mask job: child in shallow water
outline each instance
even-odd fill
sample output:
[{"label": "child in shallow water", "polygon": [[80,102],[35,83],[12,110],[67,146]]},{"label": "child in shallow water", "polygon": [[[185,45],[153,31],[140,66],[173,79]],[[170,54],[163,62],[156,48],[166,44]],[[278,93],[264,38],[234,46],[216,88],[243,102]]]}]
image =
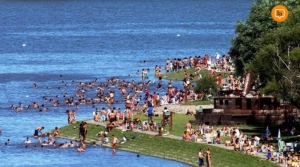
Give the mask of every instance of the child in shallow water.
[{"label": "child in shallow water", "polygon": [[80,145],[77,149],[77,152],[84,152],[85,151]]}]

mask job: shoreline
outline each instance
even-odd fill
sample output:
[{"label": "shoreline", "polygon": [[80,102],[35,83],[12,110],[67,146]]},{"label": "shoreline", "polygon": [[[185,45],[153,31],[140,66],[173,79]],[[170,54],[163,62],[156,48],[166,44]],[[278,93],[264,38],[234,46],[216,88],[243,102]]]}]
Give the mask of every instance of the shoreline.
[{"label": "shoreline", "polygon": [[[195,164],[199,163],[195,160],[195,163],[190,163],[190,161],[184,161],[177,159],[179,158],[168,156],[161,156],[158,154],[148,154],[140,150],[121,147],[119,146],[123,144],[118,144],[117,150],[125,151],[133,153],[137,153],[137,155],[141,155],[149,156],[153,157],[160,158],[167,160],[175,161],[183,164],[192,166],[196,166]],[[96,142],[96,145],[99,147],[104,147],[112,149],[112,146],[110,142],[107,144],[100,144],[101,141],[93,139],[89,139],[89,137],[87,137],[86,143],[89,144],[93,144],[93,142]],[[57,138],[63,139],[74,140],[79,140],[78,138],[70,136],[58,136]],[[89,124],[93,124],[92,121],[94,121],[90,119],[88,120],[82,120],[85,121]],[[132,132],[140,133],[142,133],[136,130]],[[157,134],[157,133],[152,131],[148,131],[148,132],[153,133]],[[144,133],[147,135],[149,135],[149,138],[151,134]],[[118,126],[116,129],[120,130]],[[168,137],[166,136],[159,136],[162,137]],[[99,125],[103,127],[105,126],[103,125]],[[101,123],[99,122],[93,122],[96,123]],[[156,137],[152,134],[153,136],[151,137]],[[174,139],[172,140],[176,140],[178,139]],[[66,126],[68,126],[67,124]],[[62,128],[61,126],[60,128]],[[143,148],[142,150],[144,150]]]},{"label": "shoreline", "polygon": [[[259,153],[255,156],[251,156],[244,154],[240,152],[233,151],[233,149],[222,144],[208,144],[203,141],[198,142],[182,141],[180,136],[168,135],[164,135],[157,138],[161,138],[161,140],[165,140],[162,142],[175,142],[179,143],[178,146],[181,145],[189,147],[190,145],[193,150],[189,150],[190,155],[185,157],[181,153],[180,148],[178,148],[179,151],[177,155],[175,151],[169,150],[167,145],[165,149],[161,147],[161,151],[165,151],[167,153],[173,153],[168,155],[169,154],[162,153],[158,151],[151,152],[147,151],[147,143],[141,143],[141,145],[137,144],[134,142],[133,146],[126,146],[126,144],[118,144],[117,150],[128,151],[134,153],[155,157],[161,158],[173,161],[176,161],[184,164],[193,166],[197,166],[197,161],[198,159],[196,154],[199,148],[211,148],[216,157],[218,152],[226,152],[226,154],[235,154],[244,157],[255,157],[259,161],[264,162],[265,158],[265,154]],[[156,138],[155,135],[158,133],[154,131],[149,131],[136,130],[132,131],[127,131],[123,133],[132,133],[141,135],[137,138],[145,137],[151,139]],[[87,143],[91,144],[92,142],[96,142],[97,145],[109,148],[111,148],[111,143],[103,145],[100,144],[101,141],[98,140],[89,133],[87,139]],[[85,120],[89,125],[101,126],[102,130],[104,127],[104,123],[99,122],[95,122],[90,119],[89,120]],[[60,138],[64,138],[72,140],[78,139],[77,134],[74,136],[60,136]],[[112,134],[116,134],[118,130],[122,135],[121,127],[118,127],[113,130]],[[128,141],[124,143],[130,143],[132,141]],[[266,163],[274,163],[270,162],[266,161]],[[280,166],[280,164],[276,164],[274,165]],[[272,166],[271,164],[267,166]],[[135,139],[133,140],[139,140]],[[65,126],[66,127],[69,125]]]}]

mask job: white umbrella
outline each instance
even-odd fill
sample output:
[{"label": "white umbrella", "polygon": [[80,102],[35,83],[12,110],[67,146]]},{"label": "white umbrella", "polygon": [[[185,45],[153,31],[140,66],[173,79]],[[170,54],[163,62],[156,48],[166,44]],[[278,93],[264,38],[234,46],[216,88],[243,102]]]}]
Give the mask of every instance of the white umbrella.
[{"label": "white umbrella", "polygon": [[271,134],[271,132],[269,130],[268,126],[267,126],[264,136],[266,138],[268,138]]},{"label": "white umbrella", "polygon": [[277,138],[278,142],[278,147],[280,153],[281,151],[281,144],[280,146],[281,140],[281,133],[279,128],[278,130],[278,134]]},{"label": "white umbrella", "polygon": [[279,128],[278,130],[278,134],[277,139],[280,140],[281,140],[281,133]]}]

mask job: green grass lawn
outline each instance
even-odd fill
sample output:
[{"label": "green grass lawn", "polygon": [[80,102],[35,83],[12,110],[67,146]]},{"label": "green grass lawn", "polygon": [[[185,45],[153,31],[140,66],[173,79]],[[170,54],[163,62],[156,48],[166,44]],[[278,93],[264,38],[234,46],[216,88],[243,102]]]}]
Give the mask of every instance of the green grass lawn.
[{"label": "green grass lawn", "polygon": [[[184,78],[184,70],[182,70],[175,72],[171,72],[163,74],[163,79],[174,80],[183,80]],[[216,72],[217,75],[220,74],[222,75],[222,78],[224,78],[228,77],[231,73],[232,72]],[[201,73],[202,77],[207,76],[205,75],[209,75],[209,74],[208,70],[204,69],[202,69],[200,73]],[[188,74],[194,74],[196,70],[193,68],[189,68],[191,69],[187,69]],[[192,81],[197,81],[197,76],[196,78]]]},{"label": "green grass lawn", "polygon": [[[249,137],[253,136],[251,135],[257,135],[255,136],[261,137],[262,135],[266,130],[266,126],[256,126],[242,125],[238,125],[239,129]],[[269,126],[269,131],[271,132],[271,136],[273,136],[274,140],[270,140],[260,141],[260,144],[264,143],[267,144],[273,144],[277,149],[278,147],[278,141],[277,139],[279,126]],[[290,142],[299,141],[300,137],[298,136],[291,136],[283,135],[281,132],[281,140],[285,141],[286,142]]]},{"label": "green grass lawn", "polygon": [[[184,76],[183,72],[185,71],[183,70],[182,70],[175,72],[171,72],[163,74],[163,79],[179,80],[183,80]],[[221,74],[223,79],[227,77],[232,73],[234,72],[216,72],[217,75]],[[202,77],[207,76],[205,75],[209,75],[209,74],[208,70],[204,69],[202,69],[200,73],[201,73]],[[187,69],[188,74],[194,74],[196,70],[193,68],[189,68],[191,69]],[[197,76],[196,78],[192,81],[197,81]]]},{"label": "green grass lawn", "polygon": [[[185,124],[189,122],[191,120],[195,120],[195,117],[190,115],[178,114],[172,114],[173,120],[173,126],[171,131],[169,126],[164,127],[166,128],[164,129],[168,131],[170,135],[181,136],[183,135],[185,128]],[[147,121],[148,119],[148,117],[146,115],[142,114],[138,114],[134,116],[139,118],[143,121]],[[162,119],[162,117],[160,116],[158,117],[153,117],[155,122],[159,124],[161,123]]]},{"label": "green grass lawn", "polygon": [[[120,149],[135,152],[141,154],[149,155],[180,161],[197,167],[198,154],[199,148],[205,149],[210,148],[212,152],[212,162],[214,167],[238,167],[243,166],[252,167],[260,166],[269,167],[273,167],[278,166],[275,164],[257,157],[246,155],[242,153],[217,147],[213,145],[192,142],[162,137],[158,137],[141,133],[130,131],[123,132],[117,129],[113,129],[109,134],[110,137],[113,134],[119,138],[123,137],[125,135],[130,138],[130,137],[135,136],[135,139],[129,141],[123,144],[118,144],[118,149]],[[189,115],[177,114],[173,114],[173,129],[170,131],[168,127],[164,128],[169,131],[170,136],[174,135],[177,136],[182,136],[185,129],[185,124],[190,120],[195,120],[194,116]],[[60,135],[62,136],[75,139],[78,139],[78,131],[79,123],[76,123],[60,128],[62,134]],[[88,124],[88,135],[87,140],[90,142],[99,140],[97,136],[98,133],[104,130],[103,126],[91,124]],[[244,126],[238,126],[246,133],[250,135],[255,133],[258,129],[255,129],[258,127]],[[143,114],[136,114],[134,118],[139,117],[143,122],[149,119]],[[158,123],[160,123],[162,118],[160,117],[154,117],[154,120]],[[229,137],[223,137],[224,141],[229,139]],[[194,129],[197,129],[198,125],[193,125]]]},{"label": "green grass lawn", "polygon": [[[124,143],[118,145],[117,149],[125,150],[135,152],[141,154],[150,155],[170,159],[180,161],[197,167],[198,156],[198,152],[200,148],[205,149],[210,148],[212,153],[212,165],[215,167],[239,167],[243,166],[252,167],[260,166],[269,167],[273,167],[278,166],[275,164],[257,157],[246,155],[232,150],[228,150],[216,147],[212,145],[203,144],[173,139],[162,137],[158,137],[151,135],[144,134],[136,132],[129,131],[123,132],[117,129],[113,129],[108,135],[110,138],[113,133],[116,137],[120,138],[124,135],[129,138],[135,136],[135,139],[130,140]],[[70,125],[60,128],[62,135],[63,136],[71,138],[78,139],[78,129],[73,126],[79,127],[78,123]],[[88,135],[87,139],[90,141],[96,141],[100,139],[96,136],[100,131],[104,130],[104,127],[92,124],[88,124]],[[189,117],[182,117],[180,122],[184,121],[189,119]],[[179,123],[175,126],[182,129],[183,129]]]},{"label": "green grass lawn", "polygon": [[[163,79],[174,80],[183,80],[184,78],[184,70],[182,70],[175,72],[171,72],[163,74]],[[202,69],[200,73],[201,73],[202,77],[207,76],[205,75],[209,75],[209,74],[208,70],[204,69]],[[191,69],[187,69],[188,74],[193,74],[195,73],[195,69],[193,68],[189,68]],[[192,81],[196,81],[197,79],[197,77],[194,77],[196,78]]]},{"label": "green grass lawn", "polygon": [[217,75],[221,74],[222,78],[226,78],[227,77],[232,73],[234,72],[216,72]]},{"label": "green grass lawn", "polygon": [[211,100],[196,100],[194,101],[187,101],[186,103],[182,103],[182,105],[208,105],[213,104],[213,101]]},{"label": "green grass lawn", "polygon": [[[195,117],[190,115],[180,114],[173,114],[173,127],[171,131],[168,126],[164,129],[168,131],[170,135],[181,136],[182,136],[185,129],[185,124],[191,120],[195,120]],[[256,135],[260,137],[265,131],[266,130],[266,126],[261,126],[241,125],[236,125],[238,128],[250,138],[251,138],[252,135]],[[282,135],[282,140],[287,142],[294,141],[299,141],[300,137],[298,136],[286,136]],[[270,129],[272,137],[277,137],[278,131],[278,126],[269,126],[269,131]],[[264,143],[269,144],[273,144],[277,149],[277,142],[279,142],[275,139],[271,141],[270,140],[262,141],[261,140],[260,144]],[[143,114],[138,114],[134,117],[139,117],[142,121],[146,121],[149,119]],[[158,123],[161,123],[162,119],[162,117],[154,117],[154,121]],[[222,143],[225,143],[226,140],[230,140],[230,136],[223,136],[222,139]],[[225,125],[214,125],[214,129],[221,128]],[[199,129],[198,128],[199,125],[193,125],[194,130],[195,129]]]}]

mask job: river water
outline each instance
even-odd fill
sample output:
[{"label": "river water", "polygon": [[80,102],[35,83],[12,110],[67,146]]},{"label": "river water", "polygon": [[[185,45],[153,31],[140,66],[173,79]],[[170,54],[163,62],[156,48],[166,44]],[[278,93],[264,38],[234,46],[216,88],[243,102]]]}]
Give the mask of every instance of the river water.
[{"label": "river water", "polygon": [[[110,149],[100,147],[90,148],[84,153],[78,153],[73,149],[25,149],[24,140],[29,136],[35,145],[39,142],[32,137],[34,130],[37,126],[44,126],[46,131],[67,125],[66,110],[75,108],[66,106],[52,107],[41,98],[45,96],[49,99],[64,100],[63,94],[68,97],[74,96],[76,85],[80,82],[90,82],[97,78],[99,82],[117,76],[122,80],[141,80],[141,76],[134,74],[136,70],[150,68],[150,77],[154,82],[153,73],[154,65],[164,66],[165,60],[190,56],[220,53],[225,55],[230,47],[230,40],[234,35],[234,26],[237,20],[246,20],[253,0],[163,0],[146,0],[142,1],[134,0],[89,0],[85,1],[65,0],[58,1],[46,0],[41,1],[33,0],[0,1],[0,63],[0,125],[3,131],[0,137],[0,166],[97,166],[101,165],[118,166],[158,166],[188,166],[178,162],[143,155],[138,159],[134,153],[120,151],[113,156]],[[33,100],[50,108],[48,112],[40,112],[36,109],[23,109],[19,113],[9,109],[10,105],[18,105],[21,101],[25,106],[32,104]],[[90,105],[81,105],[77,112],[78,121],[91,118],[94,108]],[[116,103],[114,107],[122,107],[123,103]],[[107,107],[103,104],[96,104],[98,108]],[[10,142],[7,146],[3,144],[10,138]],[[37,88],[32,87],[33,83],[38,84]],[[140,60],[147,60],[141,64]],[[61,138],[60,142],[65,142]]]}]

